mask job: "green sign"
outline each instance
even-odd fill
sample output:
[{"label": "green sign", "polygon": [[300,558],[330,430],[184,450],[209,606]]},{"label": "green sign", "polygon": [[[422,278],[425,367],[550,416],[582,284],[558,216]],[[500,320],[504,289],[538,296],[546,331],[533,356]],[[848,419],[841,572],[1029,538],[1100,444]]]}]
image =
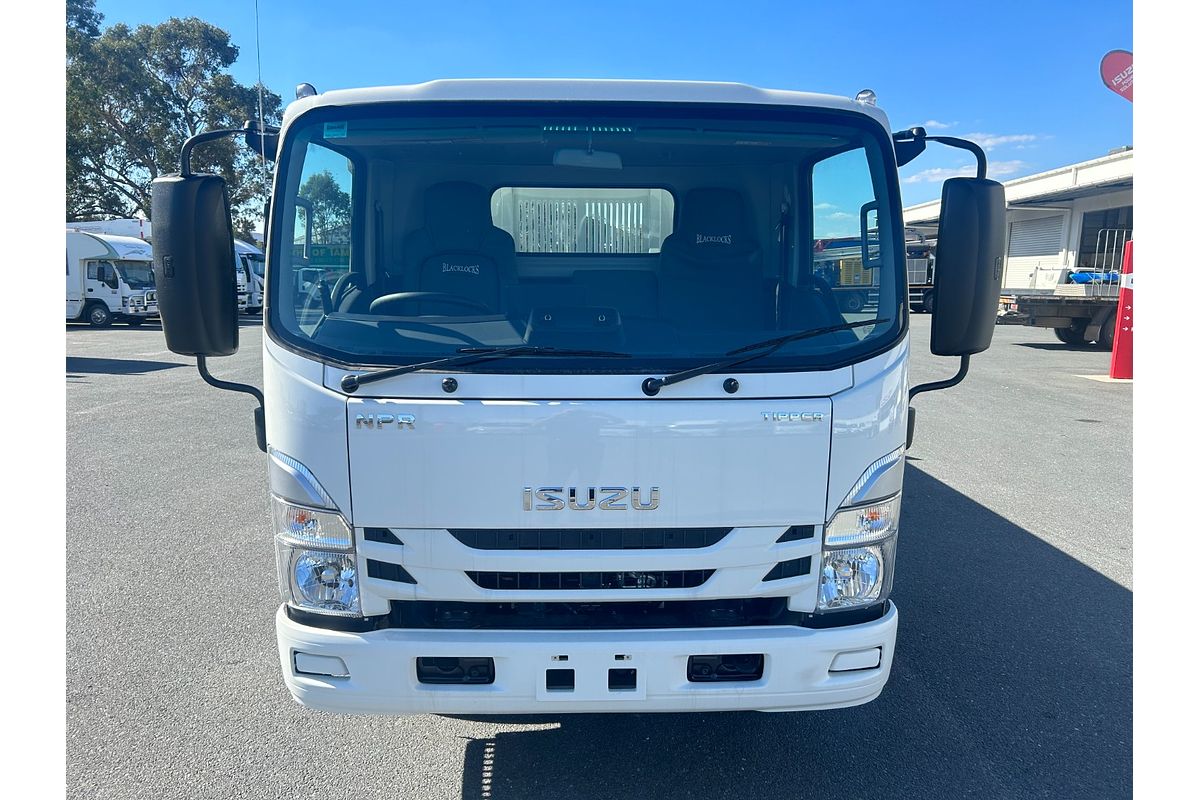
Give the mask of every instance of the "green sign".
[{"label": "green sign", "polygon": [[[309,249],[309,264],[314,265],[337,266],[348,266],[350,262],[350,244],[312,244]],[[303,257],[303,244],[293,244],[293,257]]]}]

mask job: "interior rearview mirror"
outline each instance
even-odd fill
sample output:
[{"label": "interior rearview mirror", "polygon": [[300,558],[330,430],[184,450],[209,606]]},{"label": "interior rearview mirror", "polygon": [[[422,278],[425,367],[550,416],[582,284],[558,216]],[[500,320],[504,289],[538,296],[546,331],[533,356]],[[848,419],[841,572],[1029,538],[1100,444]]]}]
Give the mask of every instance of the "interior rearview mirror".
[{"label": "interior rearview mirror", "polygon": [[930,349],[935,355],[960,356],[981,352],[990,346],[995,327],[1002,273],[1006,206],[1003,186],[995,181],[978,178],[953,178],[945,181],[942,195],[934,278],[934,307]]},{"label": "interior rearview mirror", "polygon": [[153,180],[151,201],[154,226],[153,267],[160,315],[168,348],[177,354],[197,356],[228,356],[238,349],[238,309],[232,224],[225,180],[217,175],[193,174],[188,176],[171,175]]}]

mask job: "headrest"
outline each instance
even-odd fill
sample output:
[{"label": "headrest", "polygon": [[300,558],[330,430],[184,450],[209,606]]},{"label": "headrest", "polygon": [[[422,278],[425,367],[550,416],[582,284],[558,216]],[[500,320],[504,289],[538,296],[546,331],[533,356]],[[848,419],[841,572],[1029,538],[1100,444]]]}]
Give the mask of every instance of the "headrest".
[{"label": "headrest", "polygon": [[485,187],[465,182],[448,182],[430,186],[424,193],[424,210],[425,228],[435,249],[472,249],[478,247],[485,236],[493,230],[489,197]]},{"label": "headrest", "polygon": [[739,191],[720,188],[700,188],[689,191],[682,206],[678,226],[672,235],[675,247],[682,247],[692,256],[720,259],[745,255],[757,249],[758,243],[748,222],[744,199]]}]

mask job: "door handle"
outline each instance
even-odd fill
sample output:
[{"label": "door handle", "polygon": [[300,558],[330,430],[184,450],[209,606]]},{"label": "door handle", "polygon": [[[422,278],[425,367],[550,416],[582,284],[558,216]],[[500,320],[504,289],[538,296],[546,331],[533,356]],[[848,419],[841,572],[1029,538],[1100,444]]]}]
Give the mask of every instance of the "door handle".
[{"label": "door handle", "polygon": [[89,293],[95,292],[93,288],[88,288],[87,291]]}]

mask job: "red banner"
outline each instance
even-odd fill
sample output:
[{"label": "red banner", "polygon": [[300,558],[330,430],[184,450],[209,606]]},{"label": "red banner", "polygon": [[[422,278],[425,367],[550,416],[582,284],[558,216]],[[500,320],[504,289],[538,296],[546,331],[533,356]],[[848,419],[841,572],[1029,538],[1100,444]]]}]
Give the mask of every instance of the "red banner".
[{"label": "red banner", "polygon": [[1132,102],[1133,98],[1133,73],[1132,52],[1124,50],[1111,50],[1103,57],[1100,64],[1100,72],[1105,85],[1114,92]]},{"label": "red banner", "polygon": [[1118,301],[1114,340],[1110,364],[1110,377],[1116,379],[1133,379],[1133,311],[1132,307],[1133,281],[1132,265],[1133,261],[1133,243],[1131,239],[1125,246]]}]

